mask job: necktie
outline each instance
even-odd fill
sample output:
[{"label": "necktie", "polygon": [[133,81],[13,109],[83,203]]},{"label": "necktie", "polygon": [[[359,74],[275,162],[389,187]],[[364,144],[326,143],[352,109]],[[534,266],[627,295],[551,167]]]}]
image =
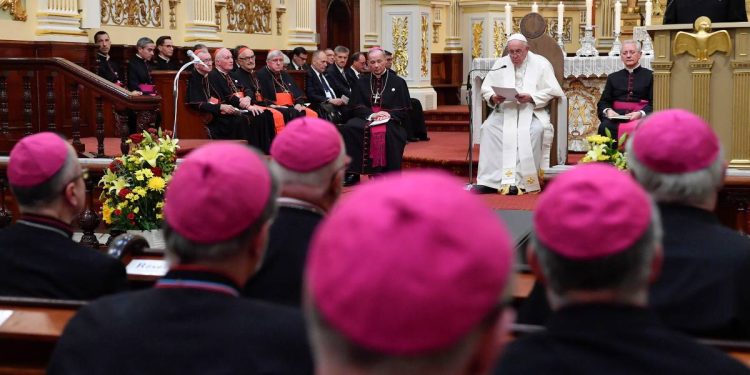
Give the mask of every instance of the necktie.
[{"label": "necktie", "polygon": [[319,77],[324,88],[324,89],[331,99],[335,98],[335,94],[328,84],[323,74],[319,74]]}]

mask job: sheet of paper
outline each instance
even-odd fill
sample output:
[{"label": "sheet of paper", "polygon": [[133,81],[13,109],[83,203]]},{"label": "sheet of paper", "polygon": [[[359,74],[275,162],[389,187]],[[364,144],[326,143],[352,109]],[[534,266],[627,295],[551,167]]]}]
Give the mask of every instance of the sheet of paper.
[{"label": "sheet of paper", "polygon": [[492,88],[496,95],[501,96],[505,98],[505,101],[514,101],[516,96],[519,94],[515,88],[500,87],[492,86]]},{"label": "sheet of paper", "polygon": [[0,310],[0,326],[2,326],[12,314],[13,312],[13,310]]},{"label": "sheet of paper", "polygon": [[127,265],[126,270],[127,274],[131,275],[154,276],[162,276],[166,274],[168,270],[168,266],[166,261],[162,260],[144,259],[134,259]]},{"label": "sheet of paper", "polygon": [[349,103],[349,99],[346,95],[342,95],[341,98],[344,102],[344,104],[348,105]]},{"label": "sheet of paper", "polygon": [[620,120],[630,120],[630,117],[626,115],[617,115],[615,116],[609,116],[609,119]]},{"label": "sheet of paper", "polygon": [[387,123],[390,120],[388,119],[383,119],[379,120],[373,120],[370,124],[369,126],[375,126]]}]

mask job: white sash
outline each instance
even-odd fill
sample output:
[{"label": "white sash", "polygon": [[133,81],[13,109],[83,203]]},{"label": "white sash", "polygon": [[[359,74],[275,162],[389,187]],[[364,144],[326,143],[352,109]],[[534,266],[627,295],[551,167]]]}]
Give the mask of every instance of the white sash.
[{"label": "white sash", "polygon": [[[534,105],[530,103],[507,102],[503,104],[503,177],[500,185],[515,185],[528,191],[535,191],[540,190],[538,175],[534,161],[531,142],[530,127],[534,112]],[[520,174],[520,181],[516,176]]]}]

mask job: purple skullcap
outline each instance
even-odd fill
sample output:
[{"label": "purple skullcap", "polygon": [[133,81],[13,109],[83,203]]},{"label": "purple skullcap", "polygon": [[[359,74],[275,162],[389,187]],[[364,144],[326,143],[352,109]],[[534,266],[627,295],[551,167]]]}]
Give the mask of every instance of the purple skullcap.
[{"label": "purple skullcap", "polygon": [[651,221],[651,202],[647,194],[630,175],[607,164],[595,163],[579,165],[555,178],[541,195],[534,211],[534,227],[539,240],[552,251],[564,257],[577,260],[597,259],[618,253],[630,247],[643,236]]},{"label": "purple skullcap", "polygon": [[271,146],[270,153],[273,159],[279,164],[287,169],[302,173],[309,172],[320,168],[335,160],[341,154],[342,143],[340,134],[333,124],[325,120],[317,118],[302,117],[289,122],[285,127],[284,131],[276,136]]},{"label": "purple skullcap", "polygon": [[229,240],[248,228],[259,219],[271,195],[272,179],[264,161],[246,146],[230,142],[213,142],[190,153],[177,168],[166,190],[164,211],[166,221],[180,235],[192,241],[203,244],[209,244]]},{"label": "purple skullcap", "polygon": [[639,162],[649,169],[659,173],[674,174],[694,172],[706,168],[716,161],[719,154],[720,146],[718,138],[708,123],[698,116],[688,111],[681,109],[672,109],[655,113],[644,119],[639,125],[633,136],[632,151]]},{"label": "purple skullcap", "polygon": [[512,249],[510,237],[498,217],[478,197],[466,192],[456,178],[437,171],[409,171],[399,175],[391,175],[359,187],[338,204],[320,226],[312,241],[306,268],[306,289],[315,307],[328,324],[347,339],[367,349],[392,355],[417,355],[448,347],[464,337],[497,306],[512,270]]},{"label": "purple skullcap", "polygon": [[14,186],[23,187],[31,187],[39,185],[47,181],[57,173],[64,165],[70,151],[68,143],[57,134],[50,132],[42,132],[22,138],[11,150],[7,173],[9,183]]}]

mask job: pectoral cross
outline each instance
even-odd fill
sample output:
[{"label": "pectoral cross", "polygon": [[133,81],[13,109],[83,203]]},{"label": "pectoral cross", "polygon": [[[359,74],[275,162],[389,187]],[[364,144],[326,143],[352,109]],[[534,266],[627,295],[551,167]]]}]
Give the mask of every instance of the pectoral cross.
[{"label": "pectoral cross", "polygon": [[373,101],[374,103],[378,103],[380,98],[381,98],[381,95],[379,93],[375,93],[373,96]]}]

